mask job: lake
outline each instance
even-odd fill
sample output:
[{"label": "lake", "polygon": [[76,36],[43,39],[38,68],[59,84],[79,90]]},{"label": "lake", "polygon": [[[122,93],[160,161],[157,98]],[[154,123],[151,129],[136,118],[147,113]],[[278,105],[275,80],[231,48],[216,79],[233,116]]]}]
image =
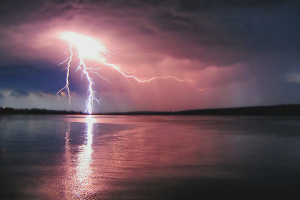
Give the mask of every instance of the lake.
[{"label": "lake", "polygon": [[244,116],[118,116],[46,115],[0,115],[0,199],[150,199],[218,199],[222,198],[241,199],[251,199],[261,197],[271,198],[280,196],[285,197],[292,194],[300,196],[298,191],[300,184],[300,117],[266,117]]}]

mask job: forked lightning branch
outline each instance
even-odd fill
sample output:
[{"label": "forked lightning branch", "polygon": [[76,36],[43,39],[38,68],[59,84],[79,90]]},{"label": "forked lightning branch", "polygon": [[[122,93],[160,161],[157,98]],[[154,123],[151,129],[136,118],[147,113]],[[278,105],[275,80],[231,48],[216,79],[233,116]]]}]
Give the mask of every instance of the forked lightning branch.
[{"label": "forked lightning branch", "polygon": [[[101,101],[95,97],[96,92],[93,88],[94,84],[93,80],[90,74],[96,74],[98,77],[111,83],[109,80],[102,76],[96,71],[101,68],[96,68],[88,67],[83,60],[87,59],[96,58],[101,54],[105,56],[110,57],[113,53],[109,51],[103,46],[97,43],[97,41],[90,37],[84,36],[73,32],[69,32],[62,35],[63,39],[69,41],[69,46],[67,49],[69,52],[69,56],[66,60],[61,63],[61,65],[67,63],[66,83],[64,87],[56,93],[59,94],[63,92],[63,91],[67,91],[70,105],[71,103],[71,92],[69,86],[69,81],[70,69],[72,66],[73,61],[77,58],[79,59],[79,63],[75,71],[82,71],[82,76],[80,77],[85,77],[88,82],[88,87],[87,91],[88,97],[86,101],[86,105],[85,112],[92,115],[93,109],[93,103],[95,102],[99,103]],[[139,78],[124,70],[120,69],[116,66],[112,64],[106,62],[106,58],[102,58],[98,60],[103,65],[110,67],[115,70],[126,78],[131,78],[140,83],[144,82],[148,82],[157,79],[172,78],[178,81],[189,81],[187,80],[181,80],[173,76],[154,77],[147,79]],[[76,53],[73,53],[75,49]]]}]

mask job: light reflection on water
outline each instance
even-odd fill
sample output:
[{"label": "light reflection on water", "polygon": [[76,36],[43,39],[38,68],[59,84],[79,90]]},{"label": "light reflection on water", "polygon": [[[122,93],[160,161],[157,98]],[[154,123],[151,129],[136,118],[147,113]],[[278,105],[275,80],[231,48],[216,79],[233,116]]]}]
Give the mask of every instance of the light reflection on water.
[{"label": "light reflection on water", "polygon": [[71,129],[70,122],[68,122],[68,127],[66,133],[65,155],[66,161],[67,172],[66,188],[65,194],[66,194],[65,198],[76,199],[81,199],[85,198],[89,195],[93,194],[94,190],[93,183],[93,172],[90,166],[93,161],[92,155],[93,151],[92,147],[93,137],[93,125],[94,119],[90,115],[86,117],[86,123],[85,140],[83,145],[79,146],[77,155],[73,156],[71,153],[71,148],[69,142]]},{"label": "light reflection on water", "polygon": [[200,199],[214,199],[215,191],[226,196],[231,196],[240,191],[245,192],[261,190],[266,192],[268,188],[277,191],[297,191],[300,180],[300,117],[236,117],[192,116],[21,116],[14,116],[0,116],[0,199]]}]

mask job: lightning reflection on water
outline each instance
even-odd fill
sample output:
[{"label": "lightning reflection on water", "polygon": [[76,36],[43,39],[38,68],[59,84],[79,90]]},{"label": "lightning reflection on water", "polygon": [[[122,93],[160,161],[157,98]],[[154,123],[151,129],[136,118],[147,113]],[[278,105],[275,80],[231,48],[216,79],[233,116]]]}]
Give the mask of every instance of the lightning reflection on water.
[{"label": "lightning reflection on water", "polygon": [[86,116],[86,123],[85,140],[83,144],[78,147],[78,153],[74,155],[72,154],[73,150],[70,144],[71,140],[70,137],[71,127],[69,121],[68,126],[66,133],[65,152],[65,157],[67,165],[66,174],[67,178],[65,184],[65,198],[70,199],[83,199],[88,196],[94,193],[95,188],[93,186],[93,171],[90,165],[93,163],[93,159],[92,155],[93,151],[92,147],[93,139],[93,120],[92,116]]}]

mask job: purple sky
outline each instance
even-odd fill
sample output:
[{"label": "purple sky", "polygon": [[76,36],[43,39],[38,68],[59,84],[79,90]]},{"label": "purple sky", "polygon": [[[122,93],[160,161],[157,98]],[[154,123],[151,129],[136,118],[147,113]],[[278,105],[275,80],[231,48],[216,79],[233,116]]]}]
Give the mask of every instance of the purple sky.
[{"label": "purple sky", "polygon": [[97,92],[96,97],[101,100],[100,105],[94,103],[94,112],[150,110],[157,111],[170,111],[205,108],[284,104],[300,104],[300,15],[300,2],[296,0],[285,1],[273,0],[246,0],[242,1],[232,0],[130,0],[126,1],[116,0],[97,1],[93,0],[9,0],[0,3],[0,106],[19,108],[40,108],[84,111],[87,97],[87,81],[76,68],[75,60],[70,72],[70,88],[73,99],[70,106],[66,95],[55,95],[65,84],[67,65],[58,65],[68,57],[68,42],[60,38],[63,32],[73,32],[93,38],[112,52],[121,52],[108,58],[107,62],[113,64],[126,71],[133,72],[138,78],[150,78],[154,76],[173,76],[191,81],[181,82],[171,79],[154,80],[148,83],[139,83],[133,79],[125,79],[121,74],[98,61],[86,59],[87,66],[96,68],[103,67],[97,72],[110,80],[111,84],[93,74],[94,88]]}]

